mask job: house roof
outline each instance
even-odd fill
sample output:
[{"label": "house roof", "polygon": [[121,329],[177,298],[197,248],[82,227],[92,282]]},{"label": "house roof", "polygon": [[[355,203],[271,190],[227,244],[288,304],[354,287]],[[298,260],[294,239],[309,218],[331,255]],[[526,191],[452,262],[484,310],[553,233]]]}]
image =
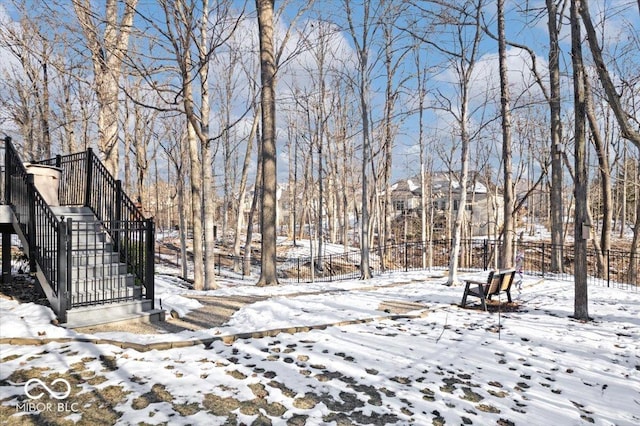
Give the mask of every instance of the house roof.
[{"label": "house roof", "polygon": [[[448,191],[450,181],[452,177],[451,185],[454,191],[459,190],[460,186],[459,181],[449,173],[445,172],[435,172],[427,178],[430,179],[432,191],[433,190],[437,192],[442,191]],[[399,180],[391,185],[391,190],[394,194],[398,194],[404,192],[417,196],[421,195],[420,181],[420,177],[418,176],[408,178]],[[470,181],[468,187],[468,192],[472,192],[478,194],[484,194],[488,192],[487,186],[477,180],[472,188]]]}]

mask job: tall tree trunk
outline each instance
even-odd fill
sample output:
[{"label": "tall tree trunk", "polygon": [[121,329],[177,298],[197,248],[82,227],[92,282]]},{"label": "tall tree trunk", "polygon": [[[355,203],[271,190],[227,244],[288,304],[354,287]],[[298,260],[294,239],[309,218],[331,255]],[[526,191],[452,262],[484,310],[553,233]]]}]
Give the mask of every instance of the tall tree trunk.
[{"label": "tall tree trunk", "polygon": [[[114,177],[118,176],[119,151],[118,136],[119,126],[118,122],[119,104],[119,80],[122,70],[122,65],[128,45],[134,16],[136,12],[138,0],[107,0],[105,7],[105,16],[102,23],[94,22],[98,14],[92,8],[88,0],[73,0],[73,5],[83,31],[91,55],[93,66],[96,96],[99,105],[98,118],[99,148],[104,158],[107,169]],[[118,12],[122,12],[122,20],[118,22]],[[99,28],[105,28],[101,35]]]},{"label": "tall tree trunk", "polygon": [[256,0],[258,15],[261,74],[262,89],[261,94],[262,122],[262,201],[261,222],[262,234],[261,273],[257,286],[277,285],[276,262],[276,223],[277,219],[276,204],[277,177],[276,158],[276,130],[275,79],[276,66],[274,48],[274,0]]},{"label": "tall tree trunk", "polygon": [[[188,227],[186,209],[178,208],[179,226],[181,232],[179,232],[180,240],[180,253],[182,278],[187,279],[188,277],[188,265],[187,244],[186,240],[187,236],[186,228]],[[184,178],[179,174],[178,175],[179,182],[177,188],[177,198],[178,206],[182,206],[186,205],[185,188]],[[180,148],[181,152],[184,148]]]},{"label": "tall tree trunk", "polygon": [[212,190],[214,186],[213,171],[213,159],[211,143],[209,139],[210,128],[209,121],[210,111],[208,49],[209,30],[208,26],[209,18],[209,0],[201,0],[203,7],[200,27],[201,39],[198,46],[200,83],[201,112],[200,116],[201,140],[203,164],[203,187],[210,191],[207,196],[203,196],[204,248],[204,290],[217,289],[215,274],[215,235],[214,230],[215,224],[215,197]]},{"label": "tall tree trunk", "polygon": [[[368,175],[367,170],[370,160],[371,147],[368,112],[368,103],[366,99],[367,88],[365,82],[365,77],[361,75],[360,88],[360,100],[363,131],[362,136],[363,141],[362,150],[362,162],[361,175],[362,181],[361,204],[361,227],[360,234],[361,256],[360,263],[361,279],[370,279],[371,277],[369,253],[370,255],[369,232],[369,222],[370,222],[368,189]],[[366,56],[366,53],[360,56]]]},{"label": "tall tree trunk", "polygon": [[421,233],[422,255],[422,268],[427,269],[427,252],[426,248],[427,240],[427,205],[431,198],[427,198],[426,156],[427,156],[425,143],[424,126],[424,107],[426,95],[426,72],[423,71],[421,63],[421,53],[419,50],[415,52],[414,58],[416,67],[416,74],[418,97],[418,121],[419,131],[418,136],[420,168],[420,213]]},{"label": "tall tree trunk", "polygon": [[[202,204],[203,197],[202,166],[201,152],[197,135],[192,122],[188,119],[187,124],[187,134],[191,173],[191,197],[193,233],[194,276],[194,288],[197,290],[204,290],[205,286],[204,280],[203,243]],[[193,94],[185,92],[185,99],[188,99]],[[188,87],[191,85],[186,81]]]},{"label": "tall tree trunk", "polygon": [[244,214],[244,202],[246,195],[246,186],[250,164],[253,140],[256,136],[259,120],[260,109],[258,107],[254,118],[251,131],[247,141],[247,145],[244,158],[239,189],[235,231],[233,252],[234,258],[234,272],[240,272],[242,268],[240,260],[241,230]]},{"label": "tall tree trunk", "polygon": [[362,123],[362,142],[361,191],[360,196],[361,204],[360,227],[360,267],[361,279],[371,279],[370,260],[370,233],[371,219],[369,211],[369,175],[366,171],[371,162],[371,132],[369,120],[369,100],[368,100],[370,85],[369,72],[369,43],[371,18],[370,14],[371,6],[369,2],[364,2],[361,16],[363,22],[356,24],[354,20],[357,14],[352,10],[352,0],[344,0],[345,9],[349,27],[349,34],[356,47],[358,76],[358,94],[360,106],[360,115]]},{"label": "tall tree trunk", "polygon": [[[385,41],[384,57],[386,74],[384,114],[383,145],[384,158],[382,178],[383,178],[382,186],[384,191],[384,202],[382,208],[383,222],[382,220],[383,230],[382,234],[383,240],[378,243],[386,248],[391,239],[391,224],[393,212],[393,207],[391,197],[391,176],[393,164],[392,163],[392,153],[394,142],[393,116],[395,103],[395,94],[393,88],[393,80],[396,68],[393,63],[393,41],[391,23],[387,19],[383,25],[384,43]],[[386,249],[384,255],[387,255]]]},{"label": "tall tree trunk", "polygon": [[509,268],[513,266],[513,240],[515,235],[514,222],[514,190],[512,178],[511,122],[510,96],[506,52],[505,18],[504,15],[504,0],[498,0],[498,22],[499,56],[501,99],[502,127],[502,149],[503,165],[504,187],[504,202],[503,209],[504,221],[502,234],[504,239],[501,247],[500,264],[500,268]]},{"label": "tall tree trunk", "polygon": [[627,148],[626,144],[623,144],[623,150],[622,163],[623,167],[622,174],[622,185],[620,199],[621,206],[620,211],[620,227],[619,238],[623,238],[626,229],[627,217],[627,182],[628,178],[627,157]]},{"label": "tall tree trunk", "polygon": [[[601,49],[598,42],[595,29],[591,19],[587,1],[578,2],[578,10],[586,31],[589,48],[595,63],[595,68],[606,95],[607,101],[615,116],[619,127],[621,136],[628,140],[640,150],[640,133],[629,120],[630,115],[622,106],[621,98],[617,92],[612,79],[604,61]],[[636,254],[639,248],[640,240],[640,227],[635,226],[634,229],[633,243],[631,249],[632,256]],[[636,211],[640,211],[637,207]]]},{"label": "tall tree trunk", "polygon": [[467,198],[467,189],[469,169],[469,150],[470,140],[467,127],[468,123],[468,96],[468,89],[465,83],[463,91],[463,102],[461,106],[460,136],[461,138],[461,168],[459,186],[460,195],[458,201],[458,208],[455,214],[455,220],[452,232],[452,244],[449,262],[449,268],[447,285],[452,285],[458,283],[457,274],[461,244],[462,234],[462,229],[465,218]]},{"label": "tall tree trunk", "polygon": [[39,106],[40,110],[41,134],[42,132],[41,145],[43,157],[39,158],[51,158],[51,144],[50,121],[50,100],[49,81],[49,77],[46,53],[43,50],[42,57],[42,98]]},{"label": "tall tree trunk", "polygon": [[551,185],[550,189],[551,237],[552,242],[551,253],[551,271],[556,272],[562,272],[563,264],[563,256],[562,249],[564,240],[563,235],[563,218],[564,214],[563,199],[563,178],[562,149],[561,140],[562,136],[561,103],[560,69],[559,64],[559,38],[557,0],[546,0],[548,16],[549,49],[550,113],[551,128],[550,129],[552,165]]},{"label": "tall tree trunk", "polygon": [[[640,246],[640,232],[637,231],[640,229],[640,196],[636,195],[635,206],[635,217],[634,226],[635,230],[632,238],[629,262],[630,262],[628,274],[628,282],[638,284],[638,280],[640,265],[640,257],[638,253]],[[640,162],[636,162],[636,171],[640,165]],[[640,190],[636,190],[636,194],[640,194]]]},{"label": "tall tree trunk", "polygon": [[575,127],[574,137],[575,143],[574,153],[575,159],[575,204],[574,227],[575,261],[574,265],[575,283],[574,317],[580,320],[589,320],[588,312],[587,263],[587,242],[590,235],[586,235],[590,225],[588,217],[588,183],[586,147],[584,69],[581,46],[581,41],[580,21],[578,11],[582,0],[571,0],[570,14],[571,18],[571,33],[574,95]]},{"label": "tall tree trunk", "polygon": [[611,170],[609,162],[609,156],[606,144],[600,133],[598,120],[595,113],[593,102],[592,92],[588,77],[585,74],[585,109],[591,131],[592,137],[599,163],[600,182],[602,194],[602,225],[597,259],[599,276],[605,279],[608,266],[606,253],[611,247],[611,240],[610,236],[612,231],[613,213],[613,204],[611,174]]},{"label": "tall tree trunk", "polygon": [[[480,44],[482,32],[481,23],[481,11],[484,7],[481,0],[476,3],[467,5],[474,8],[471,13],[465,14],[464,21],[458,24],[457,32],[462,40],[463,25],[473,25],[474,38],[460,45],[460,51],[454,57],[457,72],[459,96],[459,113],[453,113],[458,126],[461,148],[461,156],[460,160],[461,168],[459,179],[459,190],[460,194],[453,231],[452,247],[449,260],[449,269],[447,285],[457,284],[457,272],[461,245],[462,231],[466,215],[467,193],[469,169],[471,136],[469,132],[469,126],[471,121],[469,104],[470,100],[471,79],[477,59],[478,49]],[[472,21],[467,21],[467,18],[472,18]]]},{"label": "tall tree trunk", "polygon": [[259,198],[261,197],[262,179],[262,146],[259,126],[256,133],[257,147],[257,168],[254,186],[254,191],[250,208],[248,214],[246,236],[244,254],[244,258],[243,275],[251,275],[252,240],[254,218],[259,202]]}]

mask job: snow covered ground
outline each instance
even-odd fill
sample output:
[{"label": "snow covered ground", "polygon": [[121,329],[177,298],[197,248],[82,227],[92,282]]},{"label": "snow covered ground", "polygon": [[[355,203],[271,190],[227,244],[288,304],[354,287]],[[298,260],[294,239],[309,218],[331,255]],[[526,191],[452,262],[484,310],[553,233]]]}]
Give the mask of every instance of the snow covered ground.
[{"label": "snow covered ground", "polygon": [[[127,424],[213,425],[234,424],[315,425],[323,424],[428,425],[435,424],[514,425],[640,425],[640,292],[592,286],[589,290],[589,311],[594,320],[587,323],[573,320],[573,283],[525,277],[521,291],[513,290],[520,309],[514,312],[491,313],[458,307],[463,288],[442,286],[445,280],[420,271],[376,277],[370,281],[353,281],[258,288],[248,281],[221,281],[221,289],[205,293],[211,295],[257,295],[269,298],[242,308],[225,325],[201,331],[145,336],[123,333],[86,336],[49,324],[54,314],[45,307],[0,299],[0,418],[3,424]],[[138,343],[180,341],[271,329],[344,323],[350,321],[351,325],[336,325],[297,333],[247,339],[162,350],[140,351],[115,345],[68,341],[37,345],[9,343],[10,338],[91,337]],[[183,315],[200,305],[187,296],[200,293],[185,288],[177,279],[158,274],[158,301]],[[403,318],[382,319],[386,314],[380,304],[392,302],[417,307]]]}]

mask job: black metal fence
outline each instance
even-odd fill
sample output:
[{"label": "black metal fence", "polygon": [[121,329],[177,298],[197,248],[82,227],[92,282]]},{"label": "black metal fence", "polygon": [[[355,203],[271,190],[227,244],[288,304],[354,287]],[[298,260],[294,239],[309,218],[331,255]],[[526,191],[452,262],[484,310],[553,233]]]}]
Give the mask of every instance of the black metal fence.
[{"label": "black metal fence", "polygon": [[[446,270],[449,266],[449,258],[452,248],[452,240],[437,240],[429,242],[410,242],[373,248],[370,253],[370,268],[374,276],[387,272],[429,270]],[[285,258],[278,258],[278,275],[280,283],[326,282],[360,278],[360,251],[349,251],[344,253],[335,253],[317,257]],[[593,249],[589,249],[587,255],[588,273],[588,283],[602,286],[640,289],[640,279],[636,272],[640,266],[640,256],[634,256],[629,252],[618,250],[608,250],[601,256],[606,268],[602,269],[602,263],[598,263],[598,253]],[[567,280],[575,275],[574,264],[575,255],[573,246],[565,245],[560,248],[563,261],[559,269],[554,271],[551,266],[551,258],[554,246],[544,242],[514,242],[515,251],[522,256],[522,263],[516,266],[525,274]],[[476,239],[468,239],[461,242],[459,258],[459,270],[464,271],[475,271],[492,269],[498,266],[496,260],[502,244],[500,240]],[[243,256],[238,258],[230,255],[217,254],[216,259],[217,274],[241,278],[251,274],[245,268]],[[157,259],[180,266],[179,252],[172,255],[165,255]],[[252,259],[251,265],[257,273],[259,266],[259,259]]]},{"label": "black metal fence", "polygon": [[124,240],[137,241],[143,240],[146,229],[144,222],[129,223],[124,227],[118,228],[118,224],[101,221],[84,221],[67,219],[67,225],[71,236],[67,249],[70,254],[68,270],[72,284],[69,293],[69,303],[70,307],[86,306],[119,302],[139,300],[146,294],[146,289],[130,271],[129,265],[143,263],[142,259],[123,259],[123,256],[143,256],[138,250],[128,249],[121,252],[115,251],[115,240],[111,239],[112,234],[121,234],[130,236],[120,240],[121,247],[125,244],[138,244]]},{"label": "black metal fence", "polygon": [[[620,287],[625,288],[629,287],[640,288],[640,277],[637,272],[640,267],[640,255],[631,253],[627,251],[611,249],[601,253],[590,247],[587,251],[587,274],[589,283],[613,287]],[[523,272],[532,275],[537,275],[545,277],[555,277],[566,279],[575,275],[575,251],[573,245],[565,245],[557,248],[561,252],[562,264],[560,270],[555,272],[552,268],[551,255],[555,247],[551,243],[525,242],[517,244],[518,249],[524,254]]]}]

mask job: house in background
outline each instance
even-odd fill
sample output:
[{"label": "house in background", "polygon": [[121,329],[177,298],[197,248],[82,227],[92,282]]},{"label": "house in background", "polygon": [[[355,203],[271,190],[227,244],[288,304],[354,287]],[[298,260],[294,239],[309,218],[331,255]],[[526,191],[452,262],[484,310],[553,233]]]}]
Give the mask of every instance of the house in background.
[{"label": "house in background", "polygon": [[[501,194],[494,185],[482,183],[478,173],[472,173],[467,186],[466,219],[463,231],[464,237],[489,236],[496,236],[503,224],[503,199]],[[435,172],[426,176],[427,203],[433,210],[427,212],[427,220],[432,217],[431,227],[434,238],[447,238],[447,230],[455,219],[460,202],[460,184],[454,173],[442,172]],[[419,218],[421,213],[421,198],[420,177],[416,176],[400,180],[391,185],[391,201],[393,205],[394,219],[404,217]]]}]

